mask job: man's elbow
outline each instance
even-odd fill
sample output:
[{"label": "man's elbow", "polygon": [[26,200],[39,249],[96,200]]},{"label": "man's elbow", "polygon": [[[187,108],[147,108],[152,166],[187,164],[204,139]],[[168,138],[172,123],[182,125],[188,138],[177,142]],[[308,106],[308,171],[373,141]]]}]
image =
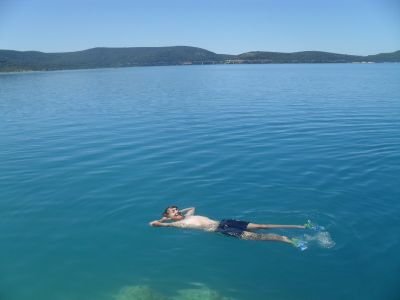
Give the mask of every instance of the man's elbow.
[{"label": "man's elbow", "polygon": [[188,210],[186,215],[194,215],[195,213],[195,208],[193,207],[189,209]]}]

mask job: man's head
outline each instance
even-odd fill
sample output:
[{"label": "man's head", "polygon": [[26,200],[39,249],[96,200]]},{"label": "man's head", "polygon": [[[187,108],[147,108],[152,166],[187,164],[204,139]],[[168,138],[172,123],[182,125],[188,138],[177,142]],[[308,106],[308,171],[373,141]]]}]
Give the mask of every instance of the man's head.
[{"label": "man's head", "polygon": [[184,217],[180,211],[177,206],[170,206],[166,208],[163,214],[163,216],[175,221],[181,220],[185,218]]}]

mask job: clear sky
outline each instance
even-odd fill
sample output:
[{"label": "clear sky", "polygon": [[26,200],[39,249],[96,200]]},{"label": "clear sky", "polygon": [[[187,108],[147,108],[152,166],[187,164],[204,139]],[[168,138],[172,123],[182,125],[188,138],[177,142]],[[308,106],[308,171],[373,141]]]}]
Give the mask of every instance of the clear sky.
[{"label": "clear sky", "polygon": [[217,53],[237,54],[252,50],[289,52],[307,50],[317,50],[341,53],[366,55],[400,50],[400,0],[142,0],[0,0],[0,49],[33,50],[52,52],[75,51],[99,46],[110,47],[161,46],[184,45],[201,47]]}]

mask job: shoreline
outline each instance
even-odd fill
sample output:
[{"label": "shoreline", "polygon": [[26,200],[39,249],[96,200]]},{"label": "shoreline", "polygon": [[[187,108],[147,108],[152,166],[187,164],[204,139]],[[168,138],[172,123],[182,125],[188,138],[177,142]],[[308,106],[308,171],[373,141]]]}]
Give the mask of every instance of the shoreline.
[{"label": "shoreline", "polygon": [[22,70],[4,71],[0,71],[0,75],[5,74],[25,74],[47,72],[72,71],[85,70],[96,70],[123,69],[131,68],[152,67],[177,67],[200,66],[227,65],[231,66],[234,65],[336,65],[341,65],[346,64],[350,65],[355,64],[360,65],[383,64],[399,64],[399,62],[314,62],[316,63],[308,62],[302,62],[296,63],[290,62],[292,63],[214,63],[200,64],[196,63],[190,64],[160,64],[128,66],[110,67],[101,67],[79,68],[50,69],[36,70]]}]

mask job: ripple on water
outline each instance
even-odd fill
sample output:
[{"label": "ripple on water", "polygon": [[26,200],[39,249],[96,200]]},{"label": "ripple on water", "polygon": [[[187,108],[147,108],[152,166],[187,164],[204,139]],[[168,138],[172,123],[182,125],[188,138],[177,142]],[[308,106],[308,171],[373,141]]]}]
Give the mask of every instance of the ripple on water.
[{"label": "ripple on water", "polygon": [[[217,290],[231,291],[242,299],[286,298],[319,299],[321,294],[331,300],[343,297],[371,299],[371,295],[384,299],[388,292],[395,289],[387,278],[396,278],[399,262],[396,252],[398,248],[399,208],[400,133],[399,68],[392,65],[357,66],[326,65],[206,66],[78,71],[12,75],[1,79],[0,110],[2,114],[0,137],[0,230],[2,237],[0,260],[2,272],[7,275],[1,289],[14,300],[36,297],[42,299],[97,299],[136,281],[166,289],[172,285],[178,290],[188,289],[188,282],[200,282]],[[262,223],[303,223],[308,219],[326,227],[322,233],[275,231],[290,236],[304,236],[317,246],[301,254],[284,245],[252,242],[246,243],[209,234],[148,227],[148,221],[158,218],[168,204],[197,207],[198,212],[216,219],[235,218]],[[375,283],[373,288],[361,285],[362,280]],[[265,284],[259,285],[260,277]]]}]

